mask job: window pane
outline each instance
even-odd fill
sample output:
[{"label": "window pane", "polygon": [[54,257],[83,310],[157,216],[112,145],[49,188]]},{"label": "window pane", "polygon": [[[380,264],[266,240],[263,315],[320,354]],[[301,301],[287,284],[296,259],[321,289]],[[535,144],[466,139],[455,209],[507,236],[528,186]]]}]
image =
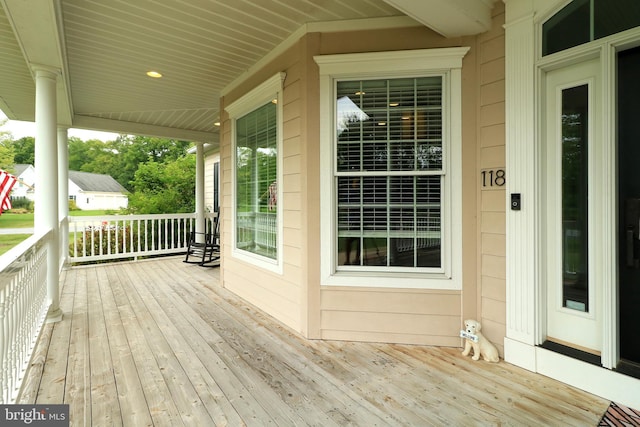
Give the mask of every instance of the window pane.
[{"label": "window pane", "polygon": [[594,38],[599,39],[640,25],[640,2],[637,0],[594,0]]},{"label": "window pane", "polygon": [[273,259],[277,258],[277,148],[276,104],[270,103],[236,120],[236,244],[238,248]]},{"label": "window pane", "polygon": [[337,172],[350,172],[349,176],[336,176],[337,190],[338,266],[352,265],[374,267],[418,267],[441,268],[441,204],[443,151],[442,147],[442,76],[429,77],[338,82],[336,100],[337,140]]},{"label": "window pane", "polygon": [[581,311],[588,311],[588,208],[587,204],[588,192],[588,97],[588,85],[562,90],[562,219],[563,253],[563,306],[569,308]]},{"label": "window pane", "polygon": [[636,0],[574,0],[543,24],[542,46],[542,54],[547,55],[557,52],[633,28],[640,25],[640,3]]},{"label": "window pane", "polygon": [[547,55],[591,41],[590,30],[590,4],[589,0],[574,0],[543,24],[543,33],[542,38],[543,50],[542,54]]},{"label": "window pane", "polygon": [[441,266],[441,198],[442,176],[386,176],[338,177],[338,265],[421,267],[437,268]]},{"label": "window pane", "polygon": [[382,80],[339,82],[337,86],[336,108],[337,138],[337,171],[391,171],[440,170],[442,165],[442,79],[439,75],[434,77]]}]

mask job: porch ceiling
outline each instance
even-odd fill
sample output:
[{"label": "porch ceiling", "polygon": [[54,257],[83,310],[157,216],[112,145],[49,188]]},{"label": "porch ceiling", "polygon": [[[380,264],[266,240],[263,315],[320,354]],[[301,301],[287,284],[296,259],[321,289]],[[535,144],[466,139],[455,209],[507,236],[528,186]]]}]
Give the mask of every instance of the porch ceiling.
[{"label": "porch ceiling", "polygon": [[[34,121],[35,89],[32,69],[37,66],[53,67],[61,76],[58,92],[59,125],[115,132],[161,136],[217,144],[217,128],[214,123],[219,115],[219,98],[221,93],[306,24],[328,22],[327,28],[338,27],[336,21],[358,20],[375,24],[396,25],[411,23],[427,25],[446,36],[461,35],[460,27],[469,27],[468,33],[487,31],[486,23],[494,0],[429,0],[429,10],[422,3],[397,0],[277,0],[133,0],[0,0],[0,108],[10,119]],[[164,74],[161,79],[148,78],[145,73],[154,69]]]}]

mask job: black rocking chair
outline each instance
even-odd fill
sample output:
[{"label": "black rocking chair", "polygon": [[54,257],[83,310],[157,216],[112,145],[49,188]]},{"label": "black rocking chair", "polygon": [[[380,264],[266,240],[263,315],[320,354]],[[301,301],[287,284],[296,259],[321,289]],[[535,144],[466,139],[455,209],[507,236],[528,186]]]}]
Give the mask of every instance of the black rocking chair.
[{"label": "black rocking chair", "polygon": [[205,232],[189,232],[188,246],[184,262],[189,263],[197,264],[201,266],[214,267],[219,266],[220,255],[219,232],[219,218],[220,212],[214,221],[213,230]]}]

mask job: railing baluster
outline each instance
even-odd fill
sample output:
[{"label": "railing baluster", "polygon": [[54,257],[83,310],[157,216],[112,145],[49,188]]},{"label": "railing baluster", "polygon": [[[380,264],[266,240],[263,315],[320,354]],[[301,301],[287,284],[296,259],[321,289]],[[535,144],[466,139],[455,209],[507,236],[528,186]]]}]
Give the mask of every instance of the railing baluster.
[{"label": "railing baluster", "polygon": [[52,232],[39,236],[32,236],[9,251],[7,259],[14,260],[0,266],[0,319],[0,388],[0,404],[13,403],[18,391],[37,338],[42,327],[48,306],[46,295],[47,248],[49,244],[58,244],[58,242],[50,242]]},{"label": "railing baluster", "polygon": [[[155,255],[184,253],[187,245],[189,231],[195,228],[195,214],[163,214],[161,215],[119,215],[104,217],[69,217],[69,226],[73,240],[69,246],[72,250],[68,262],[72,263],[114,259],[129,259],[149,255]],[[215,213],[205,213],[205,219],[209,229],[214,227]],[[266,238],[275,238],[267,233]],[[271,224],[267,225],[262,227],[269,228]],[[271,240],[266,244],[273,244]]]}]

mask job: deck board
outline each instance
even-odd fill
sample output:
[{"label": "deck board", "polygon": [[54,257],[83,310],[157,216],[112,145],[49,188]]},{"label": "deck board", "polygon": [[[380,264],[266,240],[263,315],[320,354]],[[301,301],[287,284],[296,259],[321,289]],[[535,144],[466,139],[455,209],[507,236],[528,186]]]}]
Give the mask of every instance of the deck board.
[{"label": "deck board", "polygon": [[61,300],[64,320],[44,328],[20,396],[19,403],[70,403],[71,425],[156,426],[264,425],[369,426],[517,425],[597,425],[610,402],[561,383],[505,363],[493,364],[462,357],[459,348],[439,348],[409,345],[306,340],[219,285],[218,270],[184,263],[177,257],[156,260],[78,267],[63,271]]}]

